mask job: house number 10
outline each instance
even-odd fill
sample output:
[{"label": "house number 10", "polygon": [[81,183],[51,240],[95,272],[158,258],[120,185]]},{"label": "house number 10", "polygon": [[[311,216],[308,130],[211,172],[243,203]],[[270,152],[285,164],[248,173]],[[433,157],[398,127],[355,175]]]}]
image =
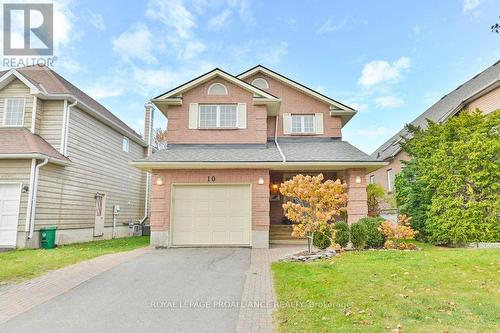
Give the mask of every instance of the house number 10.
[{"label": "house number 10", "polygon": [[215,176],[208,176],[208,182],[215,182],[216,179]]}]

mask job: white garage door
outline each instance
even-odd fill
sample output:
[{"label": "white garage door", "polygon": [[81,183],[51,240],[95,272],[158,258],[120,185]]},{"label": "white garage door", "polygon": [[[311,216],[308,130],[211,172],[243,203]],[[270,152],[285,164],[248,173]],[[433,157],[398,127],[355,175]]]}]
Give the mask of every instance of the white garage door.
[{"label": "white garage door", "polygon": [[17,230],[19,210],[20,198],[21,193],[19,184],[0,184],[0,247],[15,247],[16,245]]},{"label": "white garage door", "polygon": [[251,220],[251,194],[250,185],[225,185],[174,185],[173,189],[172,236],[172,244],[179,246],[241,245],[250,246]]}]

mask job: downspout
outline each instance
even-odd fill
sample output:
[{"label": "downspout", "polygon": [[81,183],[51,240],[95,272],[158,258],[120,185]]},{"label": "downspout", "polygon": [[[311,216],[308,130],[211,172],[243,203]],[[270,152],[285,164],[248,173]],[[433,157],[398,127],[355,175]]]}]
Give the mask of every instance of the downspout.
[{"label": "downspout", "polygon": [[31,127],[30,129],[31,133],[35,134],[36,124],[37,103],[37,96],[33,96],[32,111]]},{"label": "downspout", "polygon": [[35,170],[35,174],[33,190],[31,205],[30,220],[28,239],[30,239],[33,237],[34,227],[35,216],[36,206],[37,193],[39,174],[40,168],[48,163],[49,159],[45,157],[45,160],[41,163],[36,166]]},{"label": "downspout", "polygon": [[28,201],[26,215],[25,229],[25,233],[29,232],[30,223],[31,211],[31,207],[33,195],[33,191],[35,174],[36,163],[37,161],[34,157],[31,161],[30,176],[29,188],[28,197]]},{"label": "downspout", "polygon": [[[145,131],[145,135],[148,139],[147,142],[146,157],[149,157],[152,153],[152,144],[151,146],[152,138],[152,131],[154,119],[154,109],[150,101],[145,105],[146,109],[146,112],[150,112],[149,118],[149,122],[147,130]],[[151,184],[152,174],[146,171],[146,180],[145,199],[145,203],[144,216],[139,223],[143,225],[148,218],[149,214],[149,207]]]},{"label": "downspout", "polygon": [[282,151],[278,143],[278,139],[277,141],[278,135],[278,125],[279,115],[276,116],[275,127],[275,134],[274,141],[279,152],[285,164],[286,160],[285,156]]},{"label": "downspout", "polygon": [[71,108],[76,105],[77,105],[78,102],[75,98],[75,100],[72,104],[68,105],[67,106],[67,101],[65,101],[66,106],[64,115],[63,126],[64,131],[61,146],[61,153],[65,156],[67,156],[67,144],[68,140],[69,124]]}]

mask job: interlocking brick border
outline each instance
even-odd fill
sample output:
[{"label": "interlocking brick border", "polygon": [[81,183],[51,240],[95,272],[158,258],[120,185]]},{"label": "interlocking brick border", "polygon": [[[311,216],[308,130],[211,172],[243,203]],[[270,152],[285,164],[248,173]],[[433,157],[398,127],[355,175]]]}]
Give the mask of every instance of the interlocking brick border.
[{"label": "interlocking brick border", "polygon": [[[252,249],[250,266],[246,274],[245,282],[242,295],[242,307],[240,308],[236,330],[239,333],[266,333],[273,332],[273,317],[274,308],[272,305],[276,303],[276,298],[274,290],[271,268],[271,263],[288,254],[294,253],[304,249],[304,245],[275,245],[268,249]],[[255,304],[258,302],[267,306],[262,307],[244,306],[250,303]]]}]

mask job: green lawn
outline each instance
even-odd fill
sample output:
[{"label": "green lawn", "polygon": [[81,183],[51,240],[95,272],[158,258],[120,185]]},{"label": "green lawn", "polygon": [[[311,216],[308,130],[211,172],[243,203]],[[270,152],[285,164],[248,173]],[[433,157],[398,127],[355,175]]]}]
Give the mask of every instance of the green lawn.
[{"label": "green lawn", "polygon": [[16,282],[21,280],[33,278],[50,270],[55,270],[74,263],[107,254],[132,250],[149,245],[149,237],[132,237],[110,240],[98,241],[60,246],[54,249],[47,250],[39,249],[22,249],[4,252],[0,253],[0,282]]},{"label": "green lawn", "polygon": [[471,249],[447,249],[425,246],[423,251],[369,251],[344,253],[330,260],[311,263],[274,263],[273,268],[277,295],[282,305],[275,314],[275,319],[281,332],[375,332],[392,331],[400,325],[402,332],[500,332],[500,249],[475,250]]}]

